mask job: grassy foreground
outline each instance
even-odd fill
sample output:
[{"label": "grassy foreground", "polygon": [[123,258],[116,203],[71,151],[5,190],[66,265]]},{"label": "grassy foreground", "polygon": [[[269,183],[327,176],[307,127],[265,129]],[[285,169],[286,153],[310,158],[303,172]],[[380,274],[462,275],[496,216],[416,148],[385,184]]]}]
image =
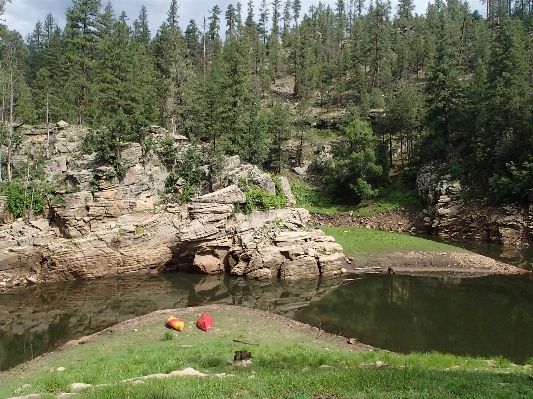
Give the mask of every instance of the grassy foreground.
[{"label": "grassy foreground", "polygon": [[350,256],[356,254],[368,254],[382,252],[391,252],[403,250],[418,251],[442,251],[469,252],[464,249],[446,244],[433,241],[404,234],[361,228],[333,227],[326,227],[322,226],[319,228],[327,234],[334,237],[336,242],[343,246],[345,253]]},{"label": "grassy foreground", "polygon": [[[367,348],[357,343],[351,345],[343,338],[326,334],[314,328],[270,314],[239,307],[213,305],[205,307],[156,312],[131,322],[122,323],[88,339],[84,345],[79,344],[44,356],[30,363],[0,374],[0,398],[46,392],[43,397],[53,397],[59,392],[70,392],[72,383],[93,384],[80,392],[81,398],[332,398],[533,398],[531,365],[521,366],[513,365],[503,359],[474,359],[434,353],[402,355]],[[190,367],[208,375],[204,377],[182,377],[152,378],[135,383],[122,380],[158,373],[168,373]],[[243,369],[227,363],[238,349],[252,352],[252,365]],[[213,315],[216,324],[205,334],[194,326],[196,319],[204,311]],[[186,324],[183,333],[165,329],[164,323],[170,314],[183,317]]]}]

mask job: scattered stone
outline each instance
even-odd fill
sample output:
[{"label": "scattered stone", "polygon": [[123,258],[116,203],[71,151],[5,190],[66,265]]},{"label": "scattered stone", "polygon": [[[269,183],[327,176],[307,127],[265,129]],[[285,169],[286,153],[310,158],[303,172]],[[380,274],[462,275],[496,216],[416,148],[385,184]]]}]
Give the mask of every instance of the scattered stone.
[{"label": "scattered stone", "polygon": [[335,368],[335,367],[328,365],[324,364],[320,366],[319,367],[319,368],[324,369]]},{"label": "scattered stone", "polygon": [[376,361],[375,364],[377,368],[382,368],[387,366],[387,364],[385,362],[381,361]]},{"label": "scattered stone", "polygon": [[70,385],[70,389],[73,391],[77,391],[92,387],[92,384],[78,383],[73,383]]},{"label": "scattered stone", "polygon": [[348,340],[348,344],[352,345],[356,343],[356,340],[353,338],[351,338]]},{"label": "scattered stone", "polygon": [[190,368],[185,368],[184,370],[178,371],[174,371],[169,374],[171,376],[191,376],[206,377],[207,375],[189,367]]},{"label": "scattered stone", "polygon": [[231,363],[230,364],[234,365],[233,366],[245,368],[246,367],[248,367],[252,365],[252,361],[250,360],[241,360],[239,361],[231,361]]},{"label": "scattered stone", "polygon": [[58,367],[56,370],[56,371],[61,372],[65,371],[67,369],[64,367]]},{"label": "scattered stone", "polygon": [[31,388],[31,385],[29,384],[26,384],[22,385],[22,386],[18,388],[13,391],[14,394],[18,394],[22,392],[22,391],[26,389]]}]

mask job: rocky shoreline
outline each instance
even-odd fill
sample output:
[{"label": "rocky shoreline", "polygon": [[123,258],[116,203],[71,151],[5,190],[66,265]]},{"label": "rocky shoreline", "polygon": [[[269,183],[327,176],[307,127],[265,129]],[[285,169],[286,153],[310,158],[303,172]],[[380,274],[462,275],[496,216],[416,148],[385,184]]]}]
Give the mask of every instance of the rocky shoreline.
[{"label": "rocky shoreline", "polygon": [[[45,169],[46,181],[50,183],[59,180],[64,187],[55,193],[61,198],[60,204],[50,205],[49,212],[40,219],[19,219],[0,226],[0,292],[16,287],[40,283],[157,272],[190,271],[207,274],[229,273],[257,280],[276,278],[291,280],[341,275],[344,269],[352,270],[341,246],[320,230],[307,226],[331,226],[362,227],[409,234],[429,232],[441,235],[447,231],[450,237],[479,238],[478,230],[488,231],[491,238],[503,242],[523,243],[527,241],[528,218],[521,224],[512,217],[499,218],[490,214],[491,229],[487,230],[482,223],[468,230],[451,209],[459,203],[456,197],[460,191],[458,184],[439,177],[438,169],[423,169],[419,177],[419,192],[428,207],[424,212],[390,212],[369,217],[345,215],[310,215],[306,209],[290,208],[295,202],[287,177],[281,177],[278,188],[272,177],[255,166],[244,163],[237,157],[229,157],[210,190],[205,187],[188,203],[175,203],[165,194],[165,182],[169,172],[154,151],[145,153],[138,143],[125,143],[121,151],[122,160],[130,166],[121,179],[109,172],[109,167],[98,163],[94,154],[86,154],[80,149],[85,131],[73,128],[58,127],[53,133],[54,153]],[[271,195],[283,195],[289,207],[244,215],[236,211],[246,202],[245,190],[250,187],[258,188]],[[174,140],[178,148],[185,152],[190,145],[181,137],[175,137],[155,125],[151,130],[154,140],[164,136]],[[412,264],[414,258],[404,254],[396,254],[381,263],[388,267]],[[43,145],[30,130],[21,148],[29,152]],[[503,265],[494,266],[486,259],[482,268],[495,273],[508,272]],[[426,254],[420,258],[434,265],[438,256]],[[441,261],[444,268],[454,261]],[[461,265],[462,269],[472,269],[471,264]],[[9,215],[1,214],[0,219],[7,220]],[[183,188],[178,184],[174,189],[178,192]],[[3,203],[4,197],[0,197],[0,209]],[[458,234],[469,230],[472,234]]]}]

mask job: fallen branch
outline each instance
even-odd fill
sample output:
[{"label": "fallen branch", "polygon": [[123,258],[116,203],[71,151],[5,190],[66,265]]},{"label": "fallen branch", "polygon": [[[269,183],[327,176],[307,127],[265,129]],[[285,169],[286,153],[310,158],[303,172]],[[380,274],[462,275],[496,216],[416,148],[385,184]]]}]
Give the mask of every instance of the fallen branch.
[{"label": "fallen branch", "polygon": [[246,341],[235,339],[233,339],[233,342],[237,342],[246,344],[256,346],[259,344],[251,343]]}]

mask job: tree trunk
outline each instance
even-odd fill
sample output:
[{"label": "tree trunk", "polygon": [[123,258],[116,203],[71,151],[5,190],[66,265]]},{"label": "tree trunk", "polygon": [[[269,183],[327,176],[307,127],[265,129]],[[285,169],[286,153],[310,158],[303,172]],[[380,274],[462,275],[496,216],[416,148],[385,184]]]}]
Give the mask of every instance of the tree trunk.
[{"label": "tree trunk", "polygon": [[14,121],[13,112],[14,102],[13,67],[13,58],[11,58],[15,55],[11,52],[14,50],[10,50],[9,57],[10,55],[10,70],[9,74],[10,90],[9,116],[8,142],[7,162],[7,166],[8,182],[12,182],[12,173],[11,169],[13,144],[13,129]]}]

